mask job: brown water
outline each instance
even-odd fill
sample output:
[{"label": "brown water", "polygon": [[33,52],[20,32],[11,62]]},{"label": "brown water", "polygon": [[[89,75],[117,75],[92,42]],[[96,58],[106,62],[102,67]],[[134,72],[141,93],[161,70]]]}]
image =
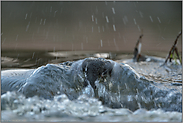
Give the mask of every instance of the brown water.
[{"label": "brown water", "polygon": [[[140,34],[143,32],[144,36],[142,39],[143,45],[142,49],[145,53],[154,52],[168,52],[181,28],[182,18],[182,6],[181,1],[177,2],[114,2],[20,2],[22,1],[16,2],[2,1],[2,20],[1,41],[2,51],[8,50],[14,52],[19,52],[19,50],[30,50],[34,52],[36,57],[37,53],[37,50],[48,51],[89,51],[114,52],[125,52],[132,53],[136,42]],[[180,38],[177,44],[179,51],[181,51],[182,42]],[[29,58],[32,59],[32,53]]]}]

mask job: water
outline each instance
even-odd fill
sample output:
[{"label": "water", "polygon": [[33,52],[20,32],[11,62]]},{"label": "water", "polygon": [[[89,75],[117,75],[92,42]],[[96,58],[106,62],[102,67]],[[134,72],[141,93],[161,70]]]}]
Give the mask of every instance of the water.
[{"label": "water", "polygon": [[[172,86],[173,81],[161,83],[172,78],[172,80],[181,80],[178,75],[182,74],[181,67],[171,65],[167,66],[171,71],[166,79],[167,74],[166,70],[163,68],[154,68],[154,66],[159,66],[165,59],[157,59],[158,62],[141,63],[135,64],[129,60],[125,60],[115,62],[108,60],[113,64],[114,70],[109,78],[108,74],[105,79],[99,78],[95,80],[96,90],[89,85],[84,88],[82,83],[84,82],[87,75],[82,72],[81,67],[83,60],[80,60],[76,62],[67,62],[55,65],[48,64],[44,67],[41,67],[35,71],[33,70],[27,72],[25,76],[32,76],[27,80],[31,82],[24,86],[25,92],[20,90],[21,93],[7,93],[1,97],[3,108],[4,121],[6,118],[5,114],[9,111],[6,109],[12,109],[13,114],[9,112],[9,115],[14,119],[18,118],[30,121],[33,116],[35,120],[44,120],[49,119],[61,120],[68,117],[73,117],[68,121],[73,120],[82,121],[98,121],[100,120],[105,121],[109,120],[108,115],[112,116],[114,120],[118,121],[122,120],[119,115],[128,121],[176,121],[181,121],[180,117],[182,110],[182,86]],[[43,99],[36,97],[26,98],[21,94],[22,92],[27,96],[34,96],[32,95],[36,88],[32,89],[36,83],[32,82],[39,79],[41,80],[38,85],[48,80],[53,81],[55,85],[47,86],[55,89],[50,94],[44,91],[36,92],[39,95],[50,100]],[[61,82],[62,90],[56,89],[61,84],[56,84],[55,82]],[[42,82],[41,76],[43,75],[47,78]],[[141,116],[141,112],[146,112],[145,115]],[[29,105],[33,105],[36,104],[36,106],[31,108]],[[128,63],[131,67],[130,67],[122,63]],[[123,67],[121,68],[118,66],[120,63]],[[50,91],[45,85],[46,91]],[[55,115],[59,112],[63,112],[59,115]],[[157,118],[151,118],[153,114]],[[36,117],[42,117],[42,119],[36,119]],[[135,116],[142,118],[134,119]],[[37,86],[38,88],[42,88],[44,86]],[[50,108],[50,103],[54,105]],[[172,113],[177,114],[169,116]],[[158,76],[160,76],[159,80],[157,81]],[[51,95],[55,93],[55,97]],[[93,119],[89,117],[93,115]],[[44,93],[47,93],[46,98]],[[31,115],[31,118],[26,117]],[[10,76],[17,76],[16,74]],[[82,117],[81,120],[77,118]],[[135,70],[131,69],[132,66]],[[156,72],[159,69],[159,73]],[[26,102],[30,100],[30,103]],[[112,108],[118,108],[116,109],[110,109]],[[144,75],[147,79],[143,77]]]},{"label": "water", "polygon": [[[182,121],[182,85],[182,67],[175,64],[168,64],[167,66],[159,67],[163,62],[172,44],[181,28],[181,2],[82,2],[5,2],[2,2],[2,51],[1,62],[2,70],[15,70],[10,74],[6,72],[2,72],[3,77],[1,79],[2,82],[8,81],[10,85],[3,85],[2,91],[10,90],[14,90],[19,92],[7,92],[1,96],[2,120],[7,121],[85,121],[147,121]],[[99,68],[102,72],[91,73],[91,69],[85,67],[84,72],[82,70],[83,59],[93,57],[109,59],[103,61],[110,61],[115,69],[110,75],[110,69]],[[147,58],[148,62],[132,63],[133,49],[138,38],[143,29],[143,34],[142,53],[152,56],[157,56],[162,58]],[[178,48],[181,52],[181,44],[180,37]],[[131,67],[126,66],[123,63],[130,65]],[[97,71],[94,66],[92,70]],[[40,97],[34,96],[35,94]]]}]

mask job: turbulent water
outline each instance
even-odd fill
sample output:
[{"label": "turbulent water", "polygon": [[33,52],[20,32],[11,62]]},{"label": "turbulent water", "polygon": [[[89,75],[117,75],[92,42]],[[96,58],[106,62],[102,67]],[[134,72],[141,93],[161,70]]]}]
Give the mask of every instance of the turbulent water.
[{"label": "turbulent water", "polygon": [[[48,64],[45,66],[40,67],[36,69],[24,70],[7,70],[1,72],[1,90],[3,95],[1,95],[2,120],[8,120],[7,116],[12,120],[35,120],[74,121],[182,121],[182,88],[181,83],[173,82],[165,83],[161,83],[155,79],[157,74],[157,69],[162,71],[159,73],[166,73],[167,69],[169,69],[170,78],[176,73],[181,74],[182,67],[172,68],[170,66],[152,69],[152,65],[151,66],[151,71],[149,71],[148,64],[152,64],[157,66],[159,62],[156,61],[144,62],[144,66],[142,63],[135,63],[128,61],[129,65],[125,64],[124,61],[115,61],[99,58],[88,58],[72,62],[66,62],[59,64]],[[145,73],[150,74],[147,72],[151,72],[151,78],[146,77]],[[143,66],[147,67],[145,72]],[[162,78],[167,74],[163,74]],[[181,78],[178,79],[180,82]],[[11,91],[13,92],[6,92]]]}]

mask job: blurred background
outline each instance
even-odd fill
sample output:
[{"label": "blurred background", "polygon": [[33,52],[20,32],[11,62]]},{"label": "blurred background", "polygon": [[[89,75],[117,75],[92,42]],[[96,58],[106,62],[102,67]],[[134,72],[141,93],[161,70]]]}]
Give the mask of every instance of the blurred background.
[{"label": "blurred background", "polygon": [[[99,52],[108,52],[133,53],[134,47],[139,37],[143,32],[142,45],[142,53],[146,54],[151,53],[157,55],[162,52],[167,54],[175,40],[175,39],[182,28],[182,1],[154,2],[140,2],[108,1],[96,2],[98,1],[88,2],[81,1],[79,2],[61,2],[57,1],[55,2],[43,1],[39,2],[35,1],[18,2],[2,1],[1,4],[1,48],[3,57],[12,57],[16,58],[20,57],[22,53],[29,52],[31,55],[24,55],[24,57],[30,57],[31,59],[35,58],[39,51],[44,53],[49,52],[65,51],[82,52],[96,51]],[[182,51],[182,37],[181,35],[177,45],[180,52]]]}]

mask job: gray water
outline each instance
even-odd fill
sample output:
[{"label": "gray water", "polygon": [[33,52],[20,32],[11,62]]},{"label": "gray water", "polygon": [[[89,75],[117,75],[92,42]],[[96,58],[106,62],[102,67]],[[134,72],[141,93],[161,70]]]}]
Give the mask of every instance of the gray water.
[{"label": "gray water", "polygon": [[[168,78],[162,78],[161,82],[155,79],[159,74],[167,74],[166,70],[164,67],[160,68],[153,67],[156,65],[160,65],[164,60],[160,57],[156,62],[134,63],[127,60],[119,61],[115,62],[111,60],[102,59],[102,61],[110,61],[113,65],[113,70],[111,76],[106,76],[106,78],[99,78],[95,80],[96,89],[93,89],[90,84],[84,88],[83,86],[86,76],[82,71],[81,66],[84,60],[80,60],[75,62],[67,62],[55,65],[48,64],[35,70],[27,70],[26,75],[25,72],[23,74],[25,78],[31,75],[26,81],[22,78],[21,72],[19,75],[2,73],[2,76],[9,76],[8,78],[4,77],[0,79],[5,82],[11,78],[18,78],[23,84],[22,88],[13,88],[18,90],[19,93],[9,92],[1,96],[2,104],[2,108],[5,113],[9,112],[12,119],[21,118],[25,120],[47,120],[47,119],[59,121],[73,121],[71,120],[82,121],[111,121],[109,117],[113,117],[115,121],[125,120],[126,121],[181,121],[182,103],[182,86],[175,82],[164,82],[165,79],[168,80]],[[169,69],[169,77],[180,81],[182,79],[177,76],[181,74],[182,67],[170,63],[166,68]],[[150,78],[146,78],[142,75],[151,69]],[[131,63],[131,67],[123,63],[125,62]],[[159,70],[158,73],[153,72],[153,70]],[[39,95],[39,97],[31,97],[35,95]],[[37,119],[39,115],[43,119]],[[5,114],[3,119],[7,120]],[[51,81],[52,86],[48,86]],[[167,117],[170,113],[172,117]],[[72,118],[68,120],[67,117],[72,117]],[[143,66],[147,66],[144,70]],[[6,85],[2,88],[5,89]],[[21,95],[22,92],[25,96]],[[138,73],[134,71],[138,70]],[[35,91],[37,87],[38,91]],[[175,114],[177,115],[172,115],[171,113]]]}]

